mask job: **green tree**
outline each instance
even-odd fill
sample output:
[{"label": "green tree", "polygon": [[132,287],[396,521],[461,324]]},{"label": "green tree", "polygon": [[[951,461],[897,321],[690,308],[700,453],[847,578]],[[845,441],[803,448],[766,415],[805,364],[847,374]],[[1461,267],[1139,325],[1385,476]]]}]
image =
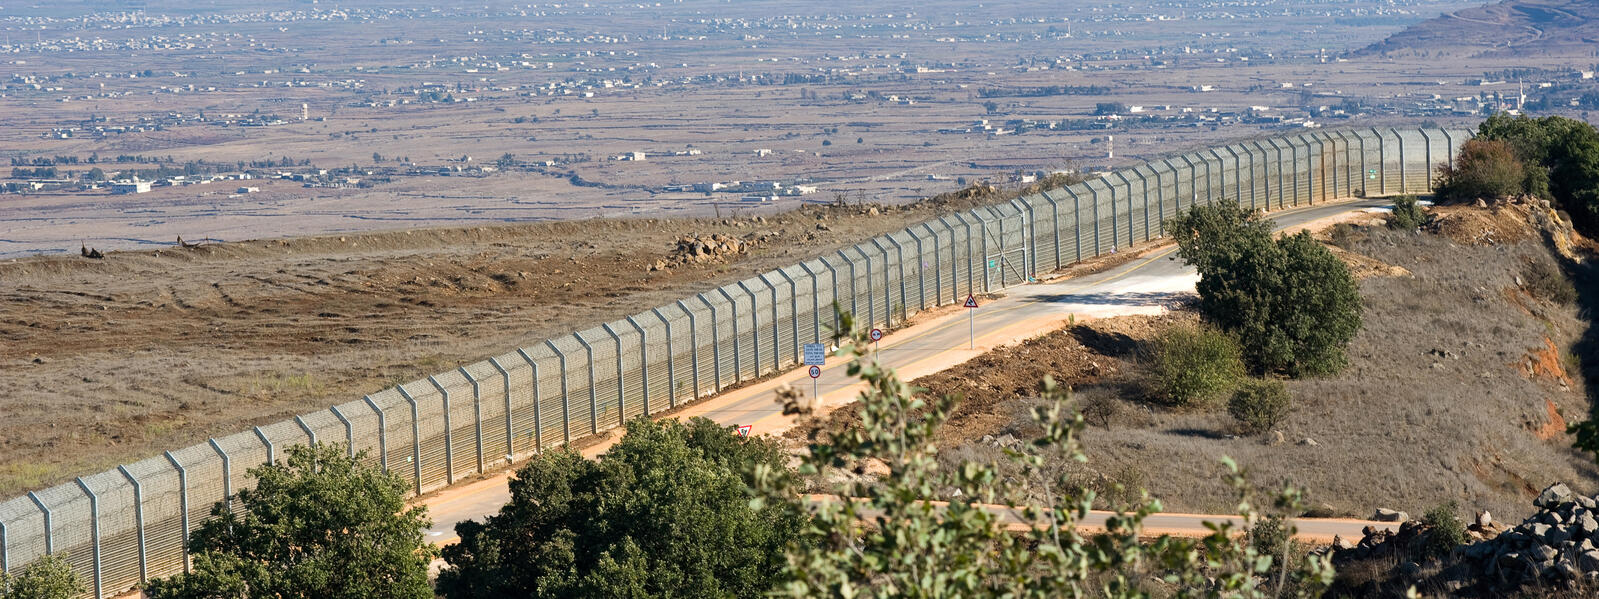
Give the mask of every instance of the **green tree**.
[{"label": "green tree", "polygon": [[1238,338],[1247,364],[1258,373],[1280,372],[1295,376],[1333,373],[1345,364],[1344,348],[1360,327],[1361,302],[1355,282],[1344,263],[1305,232],[1273,240],[1271,221],[1229,199],[1207,205],[1197,205],[1166,225],[1178,243],[1178,255],[1199,272],[1200,313],[1210,322]]},{"label": "green tree", "polygon": [[1232,389],[1244,374],[1245,368],[1238,343],[1227,334],[1207,325],[1178,325],[1168,328],[1155,343],[1152,353],[1152,373],[1155,391],[1168,404],[1179,406],[1197,406],[1207,404],[1220,395]]},{"label": "green tree", "polygon": [[1479,126],[1477,139],[1502,142],[1509,145],[1525,166],[1526,176],[1522,187],[1526,193],[1552,200],[1571,215],[1578,228],[1592,234],[1599,231],[1599,132],[1589,123],[1559,116],[1537,118],[1496,114],[1491,116]]},{"label": "green tree", "polygon": [[748,478],[758,469],[768,473],[785,471],[787,456],[773,440],[741,438],[710,420],[652,422],[642,417],[628,423],[625,437],[596,462],[571,451],[550,452],[527,463],[510,482],[511,501],[483,523],[471,521],[456,525],[461,541],[443,550],[449,567],[439,574],[438,592],[451,599],[508,597],[754,597],[769,591],[784,562],[784,549],[804,524],[800,512],[780,503],[751,507]]},{"label": "green tree", "polygon": [[[1105,521],[1105,533],[1086,535],[1077,526],[1096,500],[1059,464],[1084,461],[1078,440],[1084,422],[1068,409],[1069,393],[1046,378],[1039,388],[1044,401],[1031,411],[1043,435],[1023,448],[1006,453],[1020,472],[1013,477],[1026,488],[1010,485],[994,464],[965,461],[941,466],[935,441],[956,400],[926,397],[873,359],[866,336],[849,315],[842,315],[843,328],[852,334],[837,354],[849,359],[848,372],[865,382],[857,401],[858,426],[826,427],[810,417],[811,403],[793,393],[780,398],[786,414],[800,414],[812,442],[800,459],[799,477],[822,484],[833,500],[805,499],[798,479],[770,470],[757,472],[756,483],[768,502],[786,503],[811,512],[811,522],[790,554],[784,581],[775,594],[786,597],[1148,597],[1150,581],[1159,579],[1163,595],[1182,597],[1262,597],[1270,595],[1263,587],[1273,559],[1249,546],[1232,523],[1216,523],[1212,533],[1199,541],[1162,536],[1146,542],[1140,538],[1144,518],[1159,510],[1159,502],[1147,499]],[[1320,556],[1309,556],[1298,576],[1310,597],[1331,581],[1332,570]],[[1247,482],[1230,460],[1224,460],[1245,523],[1258,517],[1246,499]],[[889,472],[873,481],[847,474],[870,462],[883,464]],[[1298,493],[1289,490],[1277,496],[1287,511],[1301,503]],[[1022,530],[1007,530],[1003,515],[1016,515]]]},{"label": "green tree", "polygon": [[429,599],[435,596],[426,569],[438,550],[423,539],[423,530],[430,525],[425,507],[405,507],[406,483],[399,477],[363,463],[364,456],[349,458],[339,446],[290,447],[287,461],[259,466],[247,472],[259,482],[255,489],[241,490],[236,497],[245,510],[236,514],[220,502],[213,509],[214,518],[200,525],[191,535],[190,550],[194,558],[193,572],[150,582],[144,590],[151,599],[182,599],[260,597],[349,599]]},{"label": "green tree", "polygon": [[1526,167],[1511,144],[1504,141],[1473,139],[1465,142],[1453,166],[1440,166],[1436,189],[1437,194],[1448,201],[1472,201],[1478,199],[1496,199],[1530,193]]},{"label": "green tree", "polygon": [[72,569],[65,559],[58,555],[53,555],[41,558],[15,574],[0,574],[0,599],[75,599],[88,591],[86,586]]}]

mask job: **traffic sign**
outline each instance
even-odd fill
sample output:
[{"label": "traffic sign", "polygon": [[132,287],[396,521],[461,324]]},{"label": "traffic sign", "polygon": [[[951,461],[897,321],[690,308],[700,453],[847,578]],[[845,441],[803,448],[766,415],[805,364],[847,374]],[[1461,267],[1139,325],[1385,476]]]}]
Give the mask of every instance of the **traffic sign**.
[{"label": "traffic sign", "polygon": [[825,364],[826,346],[820,343],[808,343],[803,345],[803,361],[804,365],[820,366]]},{"label": "traffic sign", "polygon": [[964,307],[969,308],[977,308],[978,304],[974,296],[975,295],[969,295],[965,302]]},{"label": "traffic sign", "polygon": [[820,366],[813,365],[809,369],[809,374],[811,378],[815,379],[821,377],[821,370]]},{"label": "traffic sign", "polygon": [[969,349],[975,349],[975,309],[979,307],[974,295],[969,294],[964,305],[965,308],[973,309],[968,312],[969,318]]},{"label": "traffic sign", "polygon": [[875,342],[880,341],[883,336],[883,333],[881,329],[874,328],[870,331],[869,335],[871,340]]},{"label": "traffic sign", "polygon": [[741,437],[749,437],[752,429],[752,425],[736,425],[736,434]]}]

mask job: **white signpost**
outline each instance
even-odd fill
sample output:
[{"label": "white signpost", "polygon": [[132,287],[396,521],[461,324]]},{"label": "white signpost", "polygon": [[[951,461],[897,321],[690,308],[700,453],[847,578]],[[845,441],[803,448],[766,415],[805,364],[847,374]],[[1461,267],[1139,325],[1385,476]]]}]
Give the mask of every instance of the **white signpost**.
[{"label": "white signpost", "polygon": [[969,309],[969,325],[970,330],[969,349],[975,349],[975,309],[979,307],[974,295],[969,295],[965,302],[964,307]]},{"label": "white signpost", "polygon": [[809,366],[809,374],[813,381],[813,389],[812,398],[819,400],[817,393],[817,380],[821,375],[821,368],[825,363],[825,358],[826,350],[825,345],[818,343],[811,343],[803,345],[804,363]]}]

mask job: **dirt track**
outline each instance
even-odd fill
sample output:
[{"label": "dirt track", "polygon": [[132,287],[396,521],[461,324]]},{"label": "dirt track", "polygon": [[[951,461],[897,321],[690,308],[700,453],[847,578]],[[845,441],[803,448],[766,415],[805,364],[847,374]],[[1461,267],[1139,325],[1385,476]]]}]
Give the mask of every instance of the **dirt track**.
[{"label": "dirt track", "polygon": [[[42,258],[0,263],[0,437],[0,496],[10,496],[158,452],[351,399],[497,352],[627,315],[922,220],[954,206],[926,204],[902,208],[814,207],[766,219],[605,220],[461,229],[441,229],[238,243],[107,255],[106,259]],[[653,272],[649,268],[672,251],[680,237],[696,233],[765,239],[748,252],[728,259]]]}]

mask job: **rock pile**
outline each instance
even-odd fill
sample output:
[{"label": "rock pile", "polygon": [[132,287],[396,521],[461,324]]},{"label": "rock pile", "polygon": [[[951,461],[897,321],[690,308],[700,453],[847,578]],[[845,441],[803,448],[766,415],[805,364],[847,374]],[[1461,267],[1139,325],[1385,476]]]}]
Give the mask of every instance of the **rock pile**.
[{"label": "rock pile", "polygon": [[1515,527],[1489,540],[1464,547],[1462,566],[1479,574],[1486,582],[1499,589],[1515,588],[1528,584],[1557,584],[1575,581],[1591,584],[1599,581],[1599,499],[1577,495],[1566,484],[1557,483],[1545,489],[1533,502],[1540,511]]},{"label": "rock pile", "polygon": [[656,262],[650,266],[649,271],[661,271],[685,265],[725,262],[730,259],[747,253],[755,247],[777,235],[769,231],[762,231],[741,237],[716,233],[705,235],[698,234],[680,238],[667,258]]},{"label": "rock pile", "polygon": [[1580,496],[1560,482],[1543,490],[1533,502],[1539,511],[1518,525],[1508,529],[1494,522],[1488,513],[1481,513],[1467,527],[1467,542],[1442,556],[1428,557],[1427,544],[1433,532],[1427,525],[1405,521],[1396,532],[1368,527],[1362,540],[1355,544],[1339,538],[1329,550],[1334,566],[1373,560],[1377,563],[1397,564],[1391,581],[1397,589],[1414,586],[1460,596],[1506,596],[1526,588],[1592,588],[1599,583],[1599,497]]}]

